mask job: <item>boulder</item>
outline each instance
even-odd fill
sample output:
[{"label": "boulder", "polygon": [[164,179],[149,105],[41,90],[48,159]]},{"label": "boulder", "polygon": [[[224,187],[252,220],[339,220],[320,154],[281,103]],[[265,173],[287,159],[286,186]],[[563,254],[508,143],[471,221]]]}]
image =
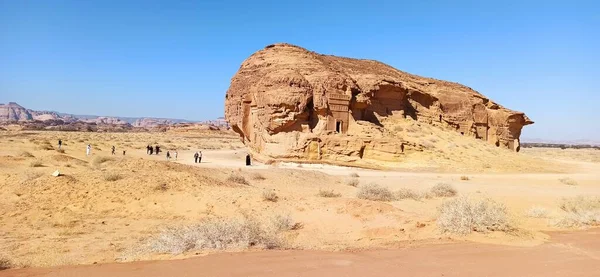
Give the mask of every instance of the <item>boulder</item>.
[{"label": "boulder", "polygon": [[415,151],[422,151],[423,145],[389,136],[392,120],[412,120],[421,124],[430,124],[502,147],[518,151],[520,147],[520,136],[523,126],[534,123],[523,113],[506,109],[478,92],[461,84],[417,76],[396,69],[379,61],[354,59],[318,54],[290,44],[275,44],[258,51],[245,60],[233,78],[226,94],[225,107],[226,120],[255,156],[270,159],[320,160],[325,161],[358,162],[364,159],[379,160],[394,162],[399,160],[405,148]]}]

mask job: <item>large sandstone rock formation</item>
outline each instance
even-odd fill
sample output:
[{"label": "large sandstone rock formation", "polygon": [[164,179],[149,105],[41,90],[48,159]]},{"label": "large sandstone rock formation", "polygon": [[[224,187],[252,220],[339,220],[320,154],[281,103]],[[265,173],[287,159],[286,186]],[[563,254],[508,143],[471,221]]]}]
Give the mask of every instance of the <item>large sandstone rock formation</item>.
[{"label": "large sandstone rock formation", "polygon": [[519,139],[523,126],[534,123],[523,113],[506,109],[471,88],[455,83],[412,75],[377,61],[345,58],[318,54],[299,47],[287,44],[275,44],[255,53],[245,60],[232,80],[226,95],[225,108],[226,118],[234,131],[238,133],[250,150],[260,158],[315,160],[352,162],[367,158],[391,161],[399,160],[405,150],[422,150],[422,146],[417,143],[388,136],[390,126],[385,123],[391,118],[414,120],[423,124],[432,124],[506,148],[518,151],[520,147]]},{"label": "large sandstone rock formation", "polygon": [[34,120],[31,114],[28,110],[14,102],[10,102],[7,104],[0,104],[0,122],[21,122]]},{"label": "large sandstone rock formation", "polygon": [[287,44],[275,44],[255,53],[243,62],[239,70],[232,80],[225,101],[225,115],[233,130],[238,133],[250,150],[260,158],[315,160],[353,162],[363,159],[394,161],[400,160],[404,150],[422,150],[422,146],[417,143],[390,136],[389,125],[384,124],[390,118],[407,118],[423,123],[438,125],[450,130],[506,148],[518,151],[520,147],[519,139],[523,126],[534,123],[523,113],[507,109],[492,101],[476,91],[460,84],[412,75],[377,61],[352,59],[318,54],[299,47]]}]

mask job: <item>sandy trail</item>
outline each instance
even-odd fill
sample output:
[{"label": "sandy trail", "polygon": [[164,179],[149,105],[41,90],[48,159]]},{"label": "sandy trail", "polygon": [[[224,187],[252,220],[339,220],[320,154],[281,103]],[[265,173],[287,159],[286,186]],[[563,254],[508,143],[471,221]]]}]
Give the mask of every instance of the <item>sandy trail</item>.
[{"label": "sandy trail", "polygon": [[411,276],[598,276],[600,272],[600,230],[594,229],[585,231],[552,234],[552,242],[538,246],[525,248],[482,244],[466,243],[432,245],[391,250],[376,250],[357,252],[277,251],[234,253],[226,253],[182,260],[141,262],[124,264],[112,264],[12,270],[0,272],[0,276],[26,277],[43,276],[77,276],[98,277],[109,276],[113,277],[126,276],[130,277],[177,276]]}]

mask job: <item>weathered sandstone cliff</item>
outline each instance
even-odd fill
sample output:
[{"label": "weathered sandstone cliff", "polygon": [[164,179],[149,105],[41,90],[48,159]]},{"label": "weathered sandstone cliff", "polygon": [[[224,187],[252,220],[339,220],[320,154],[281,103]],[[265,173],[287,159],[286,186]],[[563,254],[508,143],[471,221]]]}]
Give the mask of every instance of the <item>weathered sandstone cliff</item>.
[{"label": "weathered sandstone cliff", "polygon": [[424,124],[430,124],[506,148],[518,151],[520,147],[519,139],[523,126],[533,123],[525,114],[504,108],[471,88],[455,83],[412,75],[377,61],[352,59],[318,54],[299,47],[287,44],[275,44],[255,53],[245,60],[232,80],[226,95],[225,107],[226,119],[253,153],[264,159],[291,159],[354,162],[364,159],[392,161],[400,160],[404,151],[422,151],[424,147],[417,141],[392,136],[394,123],[403,120],[411,120]]}]

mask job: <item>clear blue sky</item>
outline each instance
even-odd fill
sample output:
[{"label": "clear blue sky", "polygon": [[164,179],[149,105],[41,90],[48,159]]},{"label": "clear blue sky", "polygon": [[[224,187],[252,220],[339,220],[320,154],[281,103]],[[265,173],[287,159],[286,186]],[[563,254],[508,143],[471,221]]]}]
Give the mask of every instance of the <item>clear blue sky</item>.
[{"label": "clear blue sky", "polygon": [[277,42],[290,42],[321,53],[379,60],[402,70],[421,75],[459,82],[475,89],[508,108],[524,111],[537,123],[524,129],[524,137],[555,139],[600,139],[600,86],[594,82],[600,77],[600,5],[595,1],[358,1],[125,1],[50,1],[0,0],[0,102],[15,101],[28,108],[82,114],[166,117],[198,120],[222,117],[225,96],[230,80],[246,57],[267,45]]}]

